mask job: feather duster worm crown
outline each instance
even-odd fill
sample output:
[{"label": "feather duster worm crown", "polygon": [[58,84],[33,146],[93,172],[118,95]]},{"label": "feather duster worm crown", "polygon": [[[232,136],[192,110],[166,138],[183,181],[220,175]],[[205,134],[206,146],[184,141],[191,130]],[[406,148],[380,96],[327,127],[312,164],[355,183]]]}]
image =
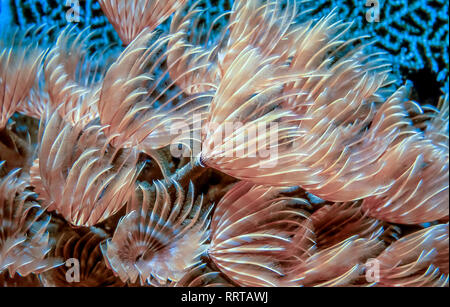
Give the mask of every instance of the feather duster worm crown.
[{"label": "feather duster worm crown", "polygon": [[47,119],[42,119],[40,130],[40,146],[37,159],[34,163],[31,172],[31,181],[44,205],[47,210],[59,212],[69,223],[78,226],[92,226],[106,219],[122,208],[129,200],[134,189],[134,183],[138,173],[137,162],[137,153],[133,151],[123,152],[110,146],[102,132],[103,127],[93,124],[85,128],[81,123],[74,126],[61,118],[57,111],[48,115]]},{"label": "feather duster worm crown", "polygon": [[390,174],[393,183],[391,188],[383,194],[370,196],[365,199],[363,204],[366,210],[373,216],[380,219],[396,223],[409,224],[422,223],[442,219],[448,219],[449,211],[449,176],[448,161],[449,157],[448,144],[448,96],[441,101],[441,111],[427,121],[425,133],[415,131],[409,136],[398,141],[386,154],[385,160],[391,162],[398,161],[392,169],[392,173],[384,172],[385,176]]},{"label": "feather duster worm crown", "polygon": [[[254,0],[246,1],[236,0],[234,4],[232,10],[221,15],[216,18],[205,35],[206,39],[203,46],[199,44],[204,33],[191,31],[191,28],[198,25],[202,10],[197,7],[201,1],[197,1],[185,14],[182,10],[176,12],[171,25],[171,33],[180,34],[172,38],[169,44],[171,50],[168,61],[174,64],[175,58],[179,62],[171,66],[170,72],[173,79],[178,80],[177,84],[188,93],[200,92],[217,86],[234,60],[245,48],[250,46],[258,49],[264,57],[269,58],[274,62],[282,63],[287,61],[288,57],[292,56],[296,47],[297,39],[302,29],[295,24],[295,19],[297,12],[297,6],[296,1],[286,1],[289,9],[281,10],[281,1],[266,1]],[[210,41],[212,31],[219,19],[229,14],[228,24],[217,38]],[[185,75],[183,79],[178,78],[181,74]]]},{"label": "feather duster worm crown", "polygon": [[154,29],[166,19],[183,4],[187,0],[168,0],[164,1],[152,0],[145,0],[141,1],[137,0],[100,0],[99,2],[103,11],[118,33],[124,45],[128,45],[144,28]]},{"label": "feather duster worm crown", "polygon": [[[167,80],[168,76],[163,65],[168,53],[164,49],[170,37],[163,35],[158,37],[157,33],[144,29],[107,70],[102,83],[98,104],[100,123],[105,126],[105,133],[114,146],[133,147],[153,158],[160,167],[164,175],[168,177],[164,161],[157,150],[174,143],[185,144],[190,144],[190,135],[200,123],[203,114],[207,109],[211,96],[204,94],[200,94],[193,96],[184,96],[181,90],[174,88],[175,81]],[[186,119],[192,116],[192,123],[186,124]],[[182,123],[181,129],[176,128]]]},{"label": "feather duster worm crown", "polygon": [[[40,43],[29,44],[26,38],[7,39],[0,43],[0,158],[5,166],[0,172],[0,284],[59,286],[400,286],[448,286],[448,156],[449,108],[448,97],[442,97],[436,108],[411,101],[408,84],[395,90],[385,55],[372,53],[364,37],[345,38],[354,33],[351,23],[339,21],[335,12],[317,20],[300,21],[300,0],[235,0],[231,11],[212,16],[205,1],[177,0],[101,0],[98,5],[123,41],[113,52],[95,47],[97,32],[69,27],[53,32],[44,26],[24,33]],[[71,258],[79,261],[80,283],[67,281],[65,267],[57,265]],[[375,280],[368,278],[369,262],[379,265]],[[55,42],[44,47],[39,36],[57,35]]]},{"label": "feather duster worm crown", "polygon": [[139,185],[137,193],[128,208],[128,213],[121,219],[113,236],[103,247],[103,252],[109,266],[124,282],[128,280],[135,282],[139,278],[142,284],[149,282],[154,279],[160,284],[164,284],[168,281],[178,281],[188,269],[197,263],[201,254],[203,254],[207,246],[205,242],[208,236],[207,229],[209,225],[208,215],[212,207],[203,205],[203,196],[194,197],[194,185],[190,184],[187,192],[176,182],[172,182],[171,187],[175,189],[175,198],[171,197],[167,186],[162,182],[154,182],[156,190],[152,194],[147,184],[143,183]]},{"label": "feather duster worm crown", "polygon": [[[100,99],[98,103],[101,123],[107,127],[105,133],[111,138],[113,143],[119,142],[125,146],[137,146],[142,150],[146,152],[169,145],[177,135],[171,132],[171,126],[178,120],[183,120],[192,113],[197,112],[201,115],[206,109],[208,101],[203,96],[197,97],[181,97],[181,92],[168,93],[174,83],[164,86],[165,71],[161,75],[157,75],[158,70],[163,68],[159,66],[164,60],[167,53],[162,51],[169,38],[168,36],[157,37],[157,33],[144,30],[121,54],[115,62],[110,66],[105,75],[100,94]],[[165,94],[169,96],[165,100],[161,101]]]},{"label": "feather duster worm crown", "polygon": [[[286,57],[281,54],[266,52],[264,48],[247,39],[256,33],[264,38],[264,33],[255,29],[250,36],[236,36],[232,45],[245,44],[244,48],[235,47],[237,51],[218,74],[212,77],[201,72],[206,66],[195,60],[190,63],[186,60],[184,64],[194,73],[197,65],[200,70],[193,78],[198,79],[203,75],[205,84],[217,80],[206,124],[213,126],[203,137],[201,162],[235,177],[260,184],[279,185],[299,185],[309,192],[329,201],[349,201],[367,198],[365,206],[371,215],[378,216],[376,199],[384,200],[383,204],[392,204],[382,210],[391,211],[382,218],[392,222],[413,224],[431,221],[448,217],[448,161],[446,148],[434,143],[425,132],[416,130],[408,118],[407,108],[403,104],[407,92],[403,87],[386,99],[382,95],[382,89],[390,83],[388,76],[389,67],[384,58],[365,56],[363,46],[354,49],[335,60],[336,54],[345,50],[347,43],[338,38],[349,29],[349,25],[339,22],[333,22],[333,14],[322,19],[315,25],[308,24],[300,26],[304,31],[288,33],[297,33],[296,49]],[[245,134],[246,130],[260,122],[282,124],[280,128],[255,136]],[[267,147],[267,140],[271,138],[278,139],[277,146],[269,144],[270,152],[277,153],[266,160],[251,156]],[[245,128],[238,128],[224,138],[223,134],[227,122],[241,122]],[[247,7],[237,4],[232,14],[246,14]],[[259,5],[261,13],[277,2],[270,2],[267,6]],[[428,180],[426,184],[420,179],[437,174],[434,181]],[[173,43],[174,53],[181,45],[176,39]],[[406,217],[401,214],[410,210],[418,212]],[[269,17],[279,11],[272,9]],[[274,48],[282,43],[274,41]],[[405,148],[413,149],[405,155]],[[279,17],[280,22],[290,19]],[[401,203],[402,211],[396,210]],[[240,23],[238,19],[231,27]]]},{"label": "feather duster worm crown", "polygon": [[323,249],[328,248],[344,240],[356,235],[361,238],[370,238],[376,235],[382,240],[389,241],[390,238],[397,238],[399,230],[398,227],[393,226],[369,216],[363,209],[360,202],[350,202],[346,203],[335,203],[330,205],[326,205],[316,211],[310,216],[313,223],[316,239],[317,248]]},{"label": "feather duster worm crown", "polygon": [[73,27],[68,27],[61,32],[54,47],[50,50],[45,62],[45,76],[47,89],[49,97],[49,102],[54,109],[58,108],[60,115],[68,120],[73,124],[80,122],[87,123],[98,117],[97,105],[99,97],[99,90],[102,73],[99,61],[88,55],[88,49],[87,42],[94,33],[87,33],[87,29],[76,35]]},{"label": "feather duster worm crown", "polygon": [[[312,207],[305,199],[283,196],[288,189],[258,186],[242,182],[235,185],[222,199],[214,213],[211,230],[212,237],[209,255],[219,269],[239,285],[250,286],[334,286],[356,284],[363,275],[365,262],[383,249],[386,243],[384,237],[396,236],[391,228],[385,227],[376,220],[364,215],[359,203],[336,204],[320,209],[311,215],[307,212]],[[330,220],[330,226],[324,225]],[[337,212],[344,213],[337,217]]]},{"label": "feather duster worm crown", "polygon": [[[0,180],[0,274],[8,271],[11,278],[17,273],[22,276],[26,276],[32,273],[39,273],[50,269],[62,263],[55,258],[46,258],[51,248],[47,227],[50,221],[50,217],[45,215],[38,203],[34,201],[32,197],[33,193],[25,189],[30,186],[25,180],[18,175],[20,170],[16,169]],[[0,163],[1,168],[3,163]]]},{"label": "feather duster worm crown", "polygon": [[[25,41],[23,37],[16,38],[14,34],[9,45],[4,45],[3,40],[0,43],[0,129],[4,128],[8,120],[16,111],[21,104],[25,103],[30,92],[35,83],[42,60],[44,55],[44,51],[34,44],[30,44]],[[28,32],[32,30],[30,28]]]},{"label": "feather duster worm crown", "polygon": [[[272,65],[270,60],[265,60],[256,48],[245,48],[236,58],[223,78],[214,95],[211,103],[207,120],[207,131],[203,136],[202,148],[200,160],[206,165],[217,169],[238,178],[249,179],[260,176],[264,178],[268,176],[278,168],[279,156],[285,150],[289,150],[299,133],[296,126],[297,116],[289,110],[284,110],[277,107],[281,100],[279,96],[282,87],[294,77],[290,75],[284,75],[282,71],[283,67]],[[230,124],[233,128],[231,132],[227,132]]]},{"label": "feather duster worm crown", "polygon": [[67,267],[59,267],[53,270],[41,274],[41,279],[44,285],[50,287],[65,287],[69,286],[82,287],[94,287],[121,286],[124,284],[114,276],[112,271],[108,269],[103,261],[103,256],[99,245],[107,238],[107,234],[100,230],[91,228],[92,231],[87,231],[84,229],[64,231],[59,237],[54,250],[52,253],[56,257],[64,259],[64,261],[75,260],[79,261],[79,276],[75,276],[80,279],[78,280],[74,277],[72,283],[67,280]]},{"label": "feather duster worm crown", "polygon": [[220,272],[213,269],[205,263],[203,263],[194,267],[187,272],[174,286],[179,287],[233,287],[234,285],[226,276],[226,275]]},{"label": "feather duster worm crown", "polygon": [[298,262],[307,257],[309,250],[313,245],[313,233],[307,211],[301,209],[301,205],[307,205],[306,200],[300,199],[277,197],[281,189],[259,186],[243,182],[235,185],[222,199],[215,210],[211,227],[212,238],[209,250],[209,255],[219,269],[241,286],[285,286],[290,284],[285,279],[293,263]]},{"label": "feather duster worm crown", "polygon": [[440,224],[415,232],[405,237],[394,243],[376,258],[380,266],[380,285],[385,286],[448,286],[449,282],[449,228],[448,224]]}]

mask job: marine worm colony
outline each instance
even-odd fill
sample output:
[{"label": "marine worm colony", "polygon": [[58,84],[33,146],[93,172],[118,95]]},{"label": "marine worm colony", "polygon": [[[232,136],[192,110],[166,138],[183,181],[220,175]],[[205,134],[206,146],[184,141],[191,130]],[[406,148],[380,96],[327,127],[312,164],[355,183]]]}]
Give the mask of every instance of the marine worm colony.
[{"label": "marine worm colony", "polygon": [[[449,101],[447,93],[431,105],[412,99],[410,82],[398,87],[386,54],[369,51],[376,38],[353,36],[352,20],[341,20],[335,10],[321,18],[311,18],[297,0],[234,0],[231,9],[206,16],[209,1],[165,0],[98,0],[98,4],[119,37],[115,45],[99,49],[92,42],[102,29],[80,28],[71,23],[62,28],[44,24],[22,29],[3,26],[0,46],[0,286],[154,286],[189,287],[212,286],[449,286]],[[67,261],[78,262],[79,280],[67,279]]]}]

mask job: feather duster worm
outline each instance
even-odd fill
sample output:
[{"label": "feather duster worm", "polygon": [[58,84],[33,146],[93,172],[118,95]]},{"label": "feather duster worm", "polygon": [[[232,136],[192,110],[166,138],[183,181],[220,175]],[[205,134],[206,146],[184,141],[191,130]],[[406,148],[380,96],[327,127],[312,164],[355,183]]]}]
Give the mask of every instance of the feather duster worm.
[{"label": "feather duster worm", "polygon": [[[0,44],[0,129],[4,128],[8,120],[17,110],[19,105],[25,102],[35,82],[45,52],[36,46],[23,42],[23,38],[16,39],[15,34],[10,45],[4,45],[3,40]],[[29,33],[30,30],[25,33]]]},{"label": "feather duster worm", "polygon": [[79,287],[100,287],[123,286],[123,283],[113,275],[112,271],[107,268],[104,262],[102,253],[100,247],[100,243],[107,238],[107,235],[101,230],[91,228],[93,232],[80,230],[78,234],[76,231],[67,231],[61,234],[57,241],[55,249],[51,254],[66,261],[70,259],[77,259],[79,263],[79,279],[72,282],[67,281],[67,267],[59,267],[49,271],[40,274],[44,286],[53,287],[66,287],[70,286]]},{"label": "feather duster worm", "polygon": [[[288,63],[283,59],[289,56],[273,54],[261,47],[244,47],[227,66],[214,93],[207,120],[209,130],[204,134],[200,161],[206,165],[222,171],[234,177],[262,184],[291,185],[300,185],[320,197],[334,201],[346,201],[385,191],[389,184],[374,184],[375,188],[364,186],[363,180],[368,181],[370,177],[380,171],[381,163],[374,162],[386,149],[382,142],[393,138],[396,126],[386,130],[381,121],[370,132],[363,132],[374,117],[372,102],[380,99],[375,92],[386,83],[386,72],[369,73],[384,67],[376,60],[367,64],[362,63],[360,50],[348,55],[336,63],[330,74],[324,67],[310,67],[300,63],[301,51],[312,52],[306,42],[301,41],[296,44],[304,44],[295,52],[287,52],[294,58]],[[310,34],[320,42],[329,38],[320,52],[324,57],[328,50],[336,45],[345,46],[344,42],[335,41],[331,38],[336,31],[346,28],[346,24],[331,24],[332,16],[323,20],[314,28],[310,29],[310,25],[305,26],[302,31],[308,33],[299,36],[308,41]],[[365,139],[376,138],[372,145],[377,148],[372,152],[361,144]],[[285,25],[285,32],[289,33],[290,18],[284,15],[277,20]],[[227,124],[242,126],[223,137]],[[265,160],[255,156],[260,152],[274,154]],[[348,80],[340,89],[335,86],[337,79]],[[266,126],[261,134],[253,130],[260,124]],[[326,112],[336,113],[330,124]],[[276,19],[275,9],[269,9],[269,16]],[[326,88],[336,88],[336,93],[328,93]],[[279,125],[275,129],[268,131],[271,124]],[[339,97],[331,101],[329,95]],[[289,106],[295,100],[296,107]],[[334,182],[342,176],[342,182]],[[311,112],[300,111],[302,107]],[[351,113],[357,114],[349,119]],[[363,134],[360,139],[354,137]],[[310,89],[310,85],[318,87]]]},{"label": "feather duster worm", "polygon": [[[362,37],[343,41],[352,24],[337,21],[333,13],[319,20],[299,24],[297,0],[235,0],[232,11],[218,16],[207,30],[197,2],[185,12],[177,9],[187,1],[136,1],[102,0],[99,4],[113,24],[127,48],[111,63],[91,58],[87,30],[78,34],[71,28],[64,29],[43,63],[45,80],[39,74],[44,53],[21,40],[19,44],[5,47],[0,43],[0,159],[7,159],[7,167],[0,171],[0,178],[13,167],[21,167],[0,180],[0,285],[39,285],[38,275],[46,286],[68,285],[63,268],[49,269],[61,263],[51,257],[81,259],[81,283],[74,285],[236,286],[448,286],[448,223],[448,185],[448,99],[442,99],[437,109],[406,100],[406,87],[388,94],[389,68],[382,54],[366,54],[366,45],[357,45]],[[23,133],[17,138],[13,124],[5,123],[14,111],[41,119],[38,156],[31,170],[32,187],[28,187],[28,157],[33,145],[25,144]],[[143,161],[149,155],[156,160],[167,180],[138,184],[138,154]],[[168,158],[169,144],[191,149],[191,161]],[[379,265],[378,281],[363,280],[368,258]],[[175,11],[169,35],[151,32]],[[426,227],[397,225],[425,223],[434,225],[398,240],[400,232]],[[220,199],[209,228],[210,202]],[[55,250],[51,253],[47,232],[59,239]],[[139,178],[151,181],[161,174],[148,171]],[[220,33],[216,32],[221,18],[230,20]],[[52,224],[43,215],[46,208],[52,213]],[[35,202],[30,190],[37,192],[42,207]],[[250,181],[239,183],[229,190],[235,179]],[[200,190],[208,201],[193,195]],[[185,125],[187,118],[195,114],[192,124]],[[110,240],[99,228],[113,235]]]},{"label": "feather duster worm", "polygon": [[[227,276],[218,270],[213,268],[210,263],[202,263],[192,267],[191,269],[188,269],[180,280],[176,281],[169,280],[162,283],[157,278],[151,277],[146,281],[150,286],[157,287],[235,287],[235,284],[232,283]],[[132,287],[136,285],[131,284]]]},{"label": "feather duster worm", "polygon": [[191,20],[193,16],[201,11],[195,9],[195,4],[186,14],[181,10],[176,12],[171,23],[170,32],[172,36],[168,44],[168,54],[167,59],[170,77],[174,80],[177,80],[176,84],[186,93],[189,95],[215,89],[220,80],[218,68],[214,56],[214,52],[200,46],[196,46],[188,42],[187,36],[192,25],[197,23]]},{"label": "feather duster worm", "polygon": [[128,45],[134,39],[135,39],[144,28],[148,28],[150,31],[154,30],[157,26],[163,22],[187,0],[166,0],[164,1],[156,0],[101,0],[99,2],[104,13],[116,30],[124,45]]},{"label": "feather duster worm", "polygon": [[[380,232],[380,230],[389,229],[390,225],[383,225],[383,223],[365,214],[361,207],[360,202],[352,202],[348,203],[336,203],[332,205],[326,205],[313,213],[311,217],[314,227],[317,246],[318,248],[323,249],[328,248],[345,240],[353,236],[357,235],[362,238],[369,238],[375,234]],[[391,235],[395,235],[393,232]]]},{"label": "feather duster worm", "polygon": [[448,218],[449,212],[449,182],[448,163],[449,159],[448,142],[448,99],[442,101],[442,111],[433,117],[426,125],[426,129],[424,133],[416,131],[408,134],[391,146],[383,158],[387,162],[382,175],[392,180],[392,187],[384,193],[367,197],[363,202],[364,209],[373,217],[395,223],[410,224],[418,224]]},{"label": "feather duster worm", "polygon": [[342,286],[359,285],[366,267],[366,262],[380,253],[390,241],[397,238],[399,230],[392,226],[387,225],[365,215],[362,210],[359,201],[350,203],[338,203],[320,208],[311,215],[312,226],[316,243],[311,256],[301,263],[295,265],[289,273],[289,276],[296,285],[305,286]]},{"label": "feather duster worm", "polygon": [[[175,141],[184,143],[183,137],[190,138],[190,131],[194,129],[195,123],[195,116],[192,124],[186,124],[186,119],[195,113],[201,121],[201,115],[206,111],[210,98],[206,95],[200,95],[188,97],[181,97],[182,92],[168,93],[175,83],[164,86],[165,71],[161,76],[156,76],[158,70],[163,69],[160,64],[165,60],[166,54],[163,49],[169,38],[165,36],[158,38],[156,33],[144,30],[123,52],[111,66],[106,73],[101,90],[99,104],[99,110],[101,123],[106,126],[105,133],[111,140],[112,144],[127,147],[134,147],[153,157],[164,171],[164,167],[155,150],[171,144]],[[180,122],[187,126],[177,126]],[[164,94],[170,96],[164,98]],[[146,46],[151,42],[150,47]]]},{"label": "feather duster worm", "polygon": [[201,255],[207,247],[204,241],[208,238],[209,214],[211,208],[203,205],[203,196],[194,197],[194,185],[190,184],[187,193],[175,182],[171,182],[175,188],[176,199],[172,198],[166,186],[161,182],[155,180],[156,194],[151,194],[148,186],[144,183],[140,184],[136,195],[128,208],[128,212],[120,221],[112,239],[108,240],[102,247],[104,255],[108,265],[123,282],[129,281],[133,283],[139,278],[142,284],[151,283],[152,279],[162,285],[170,281],[177,281],[181,279],[186,271],[198,262]]},{"label": "feather duster worm", "polygon": [[310,257],[294,268],[289,273],[289,277],[294,284],[301,286],[346,286],[351,285],[359,279],[364,271],[366,261],[372,258],[381,252],[385,245],[375,236],[368,238],[360,238],[356,235],[344,240],[332,246],[322,250],[318,250]]},{"label": "feather duster worm", "polygon": [[[398,197],[396,188],[404,184],[408,190],[401,197],[410,201],[413,194],[423,190],[421,200],[413,200],[398,214],[405,214],[414,206],[416,211],[406,218],[379,217],[391,222],[410,223],[428,222],[447,216],[448,208],[445,201],[448,197],[448,160],[445,155],[439,159],[434,146],[427,141],[418,141],[425,136],[415,130],[407,118],[407,113],[403,104],[404,88],[400,89],[378,107],[383,100],[377,91],[389,83],[384,62],[376,58],[367,61],[359,47],[332,64],[331,57],[323,59],[336,46],[344,47],[345,43],[330,39],[306,64],[301,56],[301,50],[309,50],[308,46],[303,46],[293,57],[286,74],[285,65],[275,66],[270,58],[265,60],[257,49],[250,51],[244,49],[230,65],[215,92],[211,104],[208,124],[219,124],[204,136],[200,161],[206,165],[220,170],[232,176],[259,184],[280,185],[299,185],[309,192],[329,201],[348,201],[371,197],[376,199],[388,191]],[[237,129],[222,137],[227,122],[243,122],[246,128],[259,122],[267,124],[272,122],[284,124],[281,129],[275,129],[278,144],[269,147],[277,154],[265,160],[249,156],[265,149],[257,146],[275,134],[264,132],[262,136],[244,135],[245,129]],[[309,31],[336,31],[331,27],[344,28],[344,24],[332,24],[329,16]],[[421,178],[430,177],[430,173],[437,174],[436,181],[430,181],[430,190],[422,184]],[[427,165],[420,176],[415,175],[420,162],[413,162],[426,156],[423,166]],[[403,156],[404,148],[418,148],[409,152],[407,157]],[[311,64],[316,57],[322,58],[317,67]],[[295,73],[306,70],[317,71],[312,74]],[[419,214],[432,208],[431,213]],[[280,139],[279,131],[284,132]],[[295,76],[296,81],[289,82]],[[270,81],[270,86],[263,87]]]},{"label": "feather duster worm", "polygon": [[56,43],[47,56],[45,63],[45,75],[46,87],[48,92],[49,100],[54,109],[58,109],[62,117],[64,117],[73,124],[80,122],[86,124],[94,119],[98,116],[97,101],[98,103],[101,82],[102,68],[98,61],[96,65],[94,59],[88,55],[87,42],[92,34],[87,34],[85,29],[77,35],[74,31],[74,28],[66,28],[59,36]]},{"label": "feather duster worm", "polygon": [[254,185],[240,181],[222,198],[214,212],[211,228],[211,244],[208,254],[221,271],[239,285],[244,286],[282,286],[295,285],[287,281],[287,274],[293,265],[301,262],[308,258],[314,245],[314,235],[307,212],[302,209],[302,205],[307,205],[306,200],[286,197],[277,197],[281,189]]},{"label": "feather duster worm", "polygon": [[[340,204],[329,207],[324,207],[310,217],[301,205],[308,205],[307,200],[282,196],[280,192],[284,189],[261,186],[255,186],[250,183],[240,182],[233,187],[219,203],[214,213],[211,229],[212,234],[209,255],[219,269],[240,286],[339,286],[350,285],[358,281],[364,271],[366,260],[379,254],[385,246],[381,238],[384,231],[376,220],[362,216],[360,208],[353,204]],[[348,221],[348,225],[339,227],[339,223],[327,223],[326,219],[331,209],[344,208],[344,216],[334,218]],[[334,232],[329,241],[327,235]]]},{"label": "feather duster worm", "polygon": [[[231,17],[230,35],[233,49],[226,49],[236,55],[215,78],[219,80],[210,109],[208,124],[219,124],[219,128],[204,137],[201,162],[235,177],[261,184],[280,185],[299,185],[315,195],[330,201],[349,201],[382,194],[388,190],[394,191],[393,183],[401,184],[398,179],[412,164],[402,167],[395,167],[400,158],[386,153],[408,134],[413,134],[412,129],[407,122],[406,114],[401,101],[402,90],[394,94],[377,110],[376,104],[383,101],[378,91],[389,84],[387,66],[382,58],[364,56],[362,47],[354,49],[335,62],[335,55],[349,43],[338,40],[349,28],[349,24],[333,21],[334,15],[327,16],[314,25],[308,23],[299,27],[293,27],[290,13],[281,14],[274,2],[263,6],[253,1],[238,3]],[[268,134],[245,141],[241,147],[235,143],[244,138],[243,129],[238,129],[230,136],[220,139],[226,121],[249,123],[263,122],[264,108],[259,104],[258,98],[270,96],[272,90],[276,94],[276,86],[263,88],[266,81],[282,77],[283,65],[271,76],[261,68],[261,74],[255,67],[265,59],[267,64],[273,65],[272,72],[277,70],[273,63],[285,63],[290,56],[289,71],[296,76],[295,82],[285,81],[277,85],[283,90],[276,99],[264,104],[267,113],[275,115],[279,106],[296,113],[298,129],[294,130],[288,126],[281,129],[291,132],[278,141],[284,146],[273,146],[277,154],[277,158],[269,159],[276,167],[266,167],[257,159],[249,159],[249,151],[252,155],[259,150],[257,140],[261,142]],[[256,11],[267,17],[272,23],[271,29],[285,29],[279,33],[295,34],[296,41],[294,50],[283,46],[286,55],[275,51],[281,41],[258,45],[257,29],[239,27],[240,15],[247,16],[241,20],[258,20]],[[444,184],[446,171],[444,157],[441,162],[435,161],[429,169],[439,173],[436,187],[424,197],[444,200],[448,190]],[[404,219],[408,223],[430,221],[444,216],[445,206],[438,204],[438,209],[418,220]],[[191,10],[183,20],[178,13],[174,20],[174,29],[187,33],[188,18],[196,12]],[[285,118],[273,116],[271,121],[288,123],[292,118],[286,111]],[[175,51],[184,45],[181,36],[172,40]],[[239,42],[246,46],[256,46],[255,52],[246,54],[246,49],[239,49]],[[205,59],[210,62],[211,58],[202,50],[194,48]],[[185,67],[194,72],[196,66],[186,62]],[[411,154],[411,160],[421,155],[420,151]],[[204,83],[215,83],[208,76]],[[316,72],[303,76],[297,72]],[[237,150],[243,150],[241,156],[237,156]],[[264,35],[259,32],[259,38],[263,41]],[[387,219],[394,223],[402,220]],[[415,176],[418,182],[423,177]],[[260,113],[249,113],[255,109]],[[426,210],[427,206],[422,206],[420,210]],[[255,119],[250,115],[260,115]],[[249,148],[257,148],[253,152]]]},{"label": "feather duster worm", "polygon": [[222,272],[212,269],[211,266],[205,263],[203,263],[194,267],[187,272],[179,281],[174,284],[175,287],[233,287],[234,285]]},{"label": "feather duster worm", "polygon": [[378,285],[383,286],[396,286],[417,287],[444,286],[448,287],[449,283],[449,228],[448,224],[439,224],[413,233],[405,237],[394,243],[379,255],[376,259],[379,264],[379,277]]},{"label": "feather duster worm", "polygon": [[[167,61],[172,64],[177,61],[176,65],[170,65],[170,74],[173,79],[178,80],[177,84],[187,93],[197,93],[215,88],[223,77],[234,59],[247,47],[257,48],[264,58],[270,58],[275,63],[286,63],[297,47],[297,39],[302,30],[300,27],[296,26],[295,19],[297,12],[297,1],[287,1],[286,9],[282,9],[281,1],[269,1],[265,2],[258,0],[243,1],[235,1],[231,12],[228,25],[216,41],[210,42],[210,35],[216,22],[228,13],[223,14],[214,21],[207,32],[204,46],[199,45],[202,34],[201,30],[197,38],[191,29],[198,25],[201,11],[195,7],[200,1],[191,7],[185,15],[181,10],[176,12],[173,19],[170,32],[176,35],[169,41],[170,52]],[[183,78],[179,78],[180,74],[184,74]]]},{"label": "feather duster worm", "polygon": [[22,114],[39,120],[43,115],[47,107],[50,103],[50,98],[48,93],[45,88],[45,79],[42,73],[39,73],[27,99],[19,105],[16,111]]},{"label": "feather duster worm", "polygon": [[[284,84],[294,77],[281,74],[283,67],[271,65],[271,59],[265,60],[257,49],[247,48],[234,60],[214,94],[211,104],[204,131],[200,159],[201,163],[237,178],[252,181],[277,182],[278,186],[283,184],[270,176],[279,175],[278,170],[282,153],[289,151],[300,132],[297,128],[298,117],[289,110],[284,110],[277,107],[281,100],[279,94]],[[285,159],[292,159],[288,155]]]},{"label": "feather duster worm", "polygon": [[445,96],[441,96],[438,103],[438,108],[433,114],[427,122],[425,130],[425,135],[427,138],[432,140],[435,145],[441,147],[444,151],[447,150],[447,156],[448,154],[448,145],[449,123],[449,96],[447,93]]},{"label": "feather duster worm", "polygon": [[122,152],[118,149],[114,149],[108,144],[100,126],[94,124],[86,127],[81,124],[73,125],[64,121],[56,111],[41,120],[38,158],[31,169],[31,182],[47,210],[56,211],[64,217],[67,221],[76,226],[92,226],[104,220],[120,210],[130,198],[138,172],[137,164],[137,155],[135,151]]},{"label": "feather duster worm", "polygon": [[[339,41],[340,31],[345,31],[349,26],[340,22],[332,23],[333,14],[321,20],[313,27],[309,24],[305,26],[295,54],[289,64],[289,70],[317,72],[311,75],[298,76],[294,82],[286,83],[280,96],[279,106],[292,111],[298,116],[298,136],[292,146],[278,154],[277,167],[266,171],[265,176],[259,176],[249,180],[262,184],[272,184],[299,185],[315,195],[330,201],[346,201],[359,199],[385,190],[389,185],[383,182],[374,183],[372,179],[380,170],[382,163],[378,161],[395,135],[396,126],[389,126],[390,122],[384,122],[385,115],[396,115],[392,109],[391,114],[385,114],[380,110],[378,122],[374,116],[375,110],[375,102],[381,102],[376,90],[386,85],[387,72],[381,69],[385,66],[376,58],[369,61],[364,57],[361,48],[357,48],[332,64],[333,56],[326,57],[327,53],[335,51],[336,47],[345,48],[345,42]],[[318,41],[311,41],[312,37]]]},{"label": "feather duster worm", "polygon": [[11,278],[17,273],[23,276],[27,276],[32,273],[39,273],[50,269],[61,264],[57,259],[46,257],[51,248],[47,227],[50,221],[50,217],[43,214],[44,212],[36,202],[31,197],[33,193],[27,190],[28,183],[18,176],[19,169],[16,169],[0,180],[0,274],[4,273],[8,271]]},{"label": "feather duster worm", "polygon": [[[400,89],[385,101],[377,111],[373,112],[373,102],[382,102],[377,91],[387,84],[387,75],[382,61],[375,59],[365,63],[366,59],[358,48],[347,54],[335,63],[327,53],[338,45],[340,50],[346,44],[338,41],[339,34],[314,52],[307,44],[301,46],[289,65],[296,70],[324,70],[328,73],[322,77],[310,77],[302,78],[284,88],[289,91],[296,89],[301,94],[289,98],[283,105],[305,118],[300,121],[299,127],[304,133],[304,137],[300,137],[294,150],[298,156],[295,166],[281,165],[283,174],[297,179],[284,184],[298,184],[308,191],[324,199],[335,201],[343,201],[367,198],[364,205],[375,217],[392,222],[409,224],[427,222],[448,216],[448,147],[431,143],[426,132],[423,134],[414,130],[407,117],[404,105],[405,89]],[[329,36],[345,24],[330,24],[331,16],[324,19],[308,32],[312,35],[321,30]],[[437,127],[441,145],[449,142],[445,140],[445,128]],[[298,167],[308,171],[303,173]],[[271,182],[284,182],[278,179]],[[445,119],[438,122],[445,123]],[[304,56],[310,54],[310,58]]]},{"label": "feather duster worm", "polygon": [[296,25],[296,18],[298,13],[297,6],[297,1],[289,0],[285,1],[286,8],[282,9],[282,1],[278,0],[271,0],[267,1],[257,0],[235,0],[230,16],[229,25],[229,36],[225,47],[219,53],[219,67],[222,73],[226,71],[233,59],[239,54],[248,46],[259,49],[264,58],[272,58],[273,63],[285,63],[298,47],[298,40],[302,29]]}]

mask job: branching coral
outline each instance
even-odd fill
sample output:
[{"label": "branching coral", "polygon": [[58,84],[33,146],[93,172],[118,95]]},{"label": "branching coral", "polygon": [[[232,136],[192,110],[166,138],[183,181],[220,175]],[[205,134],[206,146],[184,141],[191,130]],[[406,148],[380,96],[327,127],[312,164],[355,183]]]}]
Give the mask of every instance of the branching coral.
[{"label": "branching coral", "polygon": [[[352,0],[320,0],[300,3],[302,10],[309,10],[309,15],[303,15],[301,20],[311,16],[318,18],[326,16],[333,11],[337,13],[341,19],[355,21],[351,32],[344,36],[346,40],[357,36],[376,35],[376,42],[370,49],[370,53],[385,52],[393,66],[393,72],[399,84],[416,74],[426,74],[434,80],[419,80],[416,85],[425,82],[429,84],[437,81],[442,90],[448,93],[448,67],[449,63],[448,50],[449,43],[448,18],[448,1],[442,0],[425,0],[403,1],[381,0],[376,2]],[[373,19],[378,12],[378,20]],[[369,13],[372,18],[366,18]]]},{"label": "branching coral", "polygon": [[269,176],[279,168],[278,156],[290,147],[298,134],[295,124],[296,115],[288,110],[277,109],[280,99],[279,94],[284,83],[289,80],[289,76],[280,76],[276,73],[283,68],[271,65],[270,60],[264,60],[256,49],[246,47],[231,65],[214,94],[207,120],[200,157],[201,162],[235,177],[245,179],[251,179],[260,176]]}]

